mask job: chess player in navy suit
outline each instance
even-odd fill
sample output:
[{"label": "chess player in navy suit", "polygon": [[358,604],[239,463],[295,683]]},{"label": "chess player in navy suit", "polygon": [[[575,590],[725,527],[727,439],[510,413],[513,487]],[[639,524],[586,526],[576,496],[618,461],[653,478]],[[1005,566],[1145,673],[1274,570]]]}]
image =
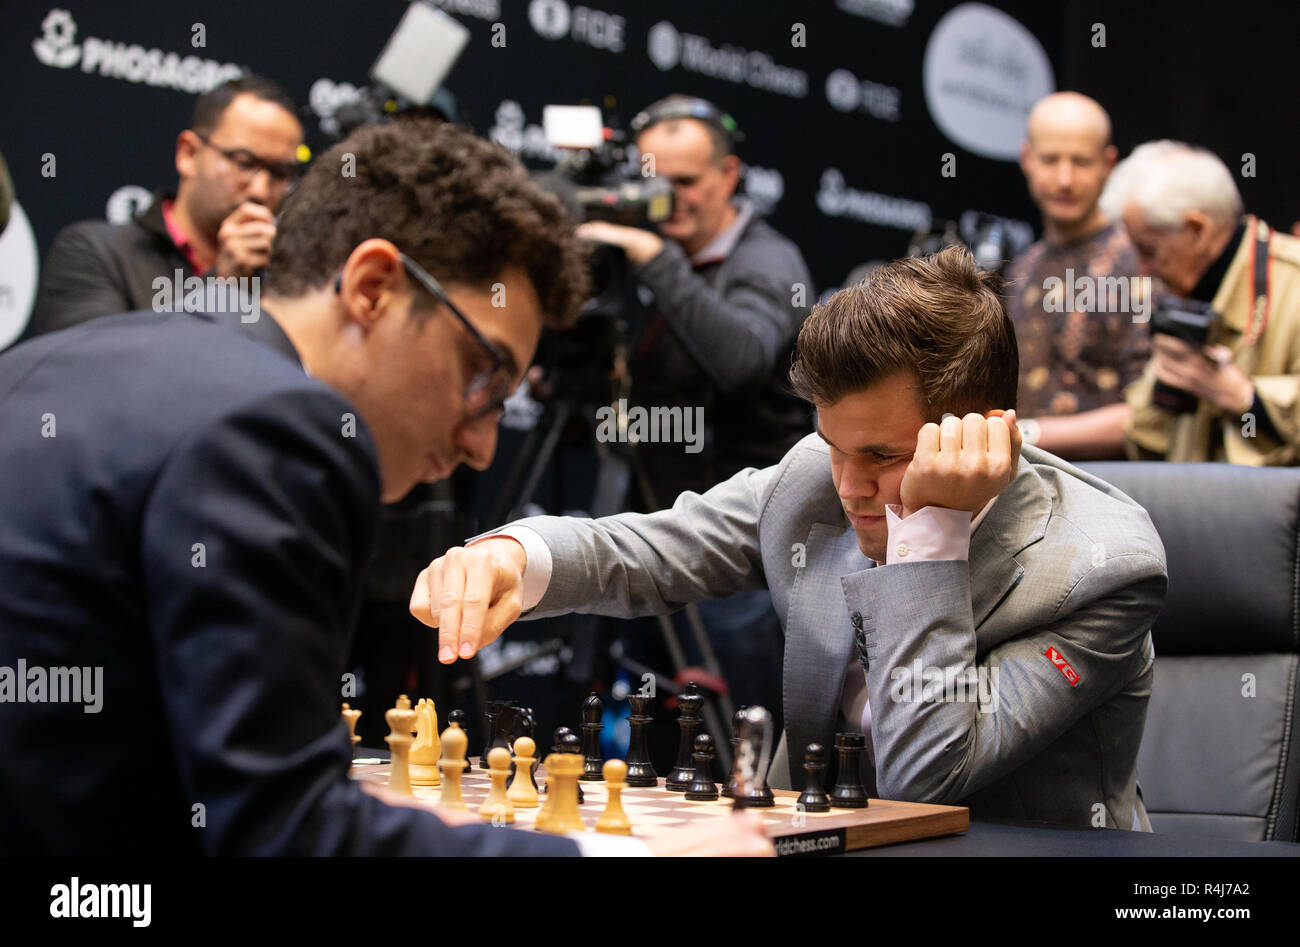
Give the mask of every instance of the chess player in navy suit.
[{"label": "chess player in navy suit", "polygon": [[[562,855],[597,852],[602,842],[450,823],[424,808],[389,804],[348,777],[351,748],[339,711],[342,678],[379,502],[397,500],[416,483],[446,477],[460,461],[482,470],[492,460],[502,400],[520,380],[533,356],[543,321],[562,325],[585,297],[585,262],[559,203],[533,186],[521,166],[501,149],[453,127],[419,119],[361,128],[320,158],[284,206],[262,301],[251,324],[228,314],[138,312],[100,319],[18,345],[0,357],[0,472],[6,495],[0,509],[0,848],[7,854],[75,855],[128,853]],[[692,839],[667,839],[657,851],[771,852],[750,820],[726,821]],[[345,152],[355,158],[355,177],[338,173]]]},{"label": "chess player in navy suit", "polygon": [[495,588],[519,597],[530,618],[571,611],[630,616],[667,612],[688,602],[769,587],[785,632],[783,674],[785,732],[770,773],[776,787],[800,787],[805,746],[831,746],[838,730],[866,734],[863,775],[871,794],[884,798],[969,806],[976,815],[1150,831],[1135,772],[1155,660],[1149,631],[1163,603],[1167,581],[1164,548],[1145,510],[1119,490],[1022,441],[1014,417],[1018,364],[1014,332],[992,275],[980,272],[965,248],[950,248],[930,258],[898,260],[838,294],[808,317],[798,339],[792,383],[818,410],[818,429],[769,468],[744,470],[702,494],[684,492],[669,511],[588,519],[531,517],[447,553],[422,573],[412,594],[412,613],[438,628],[444,648],[474,646],[502,631],[493,611],[447,606],[469,589]]}]

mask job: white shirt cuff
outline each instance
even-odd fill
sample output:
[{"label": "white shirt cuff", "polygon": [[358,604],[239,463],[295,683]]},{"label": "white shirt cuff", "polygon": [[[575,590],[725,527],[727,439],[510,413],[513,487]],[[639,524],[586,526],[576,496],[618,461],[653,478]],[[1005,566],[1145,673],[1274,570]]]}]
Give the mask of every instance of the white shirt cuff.
[{"label": "white shirt cuff", "polygon": [[914,512],[904,519],[901,504],[889,504],[886,509],[888,535],[886,565],[919,561],[968,560],[973,517],[969,511],[928,506]]},{"label": "white shirt cuff", "polygon": [[466,544],[470,546],[487,539],[505,537],[513,538],[523,546],[526,556],[526,563],[523,575],[522,602],[521,609],[524,614],[537,606],[547,590],[552,572],[552,558],[549,548],[539,534],[530,528],[522,526],[507,526],[490,534],[477,537]]},{"label": "white shirt cuff", "polygon": [[583,857],[654,857],[646,844],[635,838],[598,833],[581,833],[573,832],[565,834],[578,844]]}]

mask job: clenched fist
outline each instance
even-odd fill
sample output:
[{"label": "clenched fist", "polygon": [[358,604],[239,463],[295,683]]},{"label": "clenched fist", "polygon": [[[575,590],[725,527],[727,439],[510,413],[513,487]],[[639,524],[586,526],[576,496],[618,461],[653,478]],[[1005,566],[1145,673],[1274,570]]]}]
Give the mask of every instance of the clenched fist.
[{"label": "clenched fist", "polygon": [[927,423],[918,432],[917,449],[903,477],[900,494],[905,516],[927,506],[970,511],[973,515],[1005,488],[1015,476],[1022,442],[1014,411],[1004,413],[999,410],[989,419],[972,412],[961,418],[949,416],[939,424]]},{"label": "clenched fist", "polygon": [[250,276],[267,265],[273,239],[276,231],[274,215],[266,206],[246,200],[223,220],[218,233],[216,271],[219,277],[235,277]]},{"label": "clenched fist", "polygon": [[432,562],[417,578],[409,605],[412,615],[425,624],[439,629],[439,662],[452,663],[457,657],[470,658],[483,646],[495,640],[521,614],[523,574],[527,559],[522,545],[514,539],[498,536],[467,547],[454,547]]}]

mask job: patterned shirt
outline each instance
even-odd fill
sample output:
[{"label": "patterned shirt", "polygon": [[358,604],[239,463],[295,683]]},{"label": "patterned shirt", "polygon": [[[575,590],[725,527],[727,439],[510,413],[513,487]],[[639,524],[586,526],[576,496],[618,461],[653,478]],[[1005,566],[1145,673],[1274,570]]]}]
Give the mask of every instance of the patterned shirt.
[{"label": "patterned shirt", "polygon": [[1057,244],[1040,239],[1012,262],[1007,273],[1006,304],[1017,333],[1020,363],[1017,416],[1028,418],[1084,412],[1123,401],[1124,389],[1140,375],[1151,353],[1147,321],[1152,303],[1145,292],[1147,281],[1138,279],[1136,253],[1121,225],[1111,223],[1091,235]]}]

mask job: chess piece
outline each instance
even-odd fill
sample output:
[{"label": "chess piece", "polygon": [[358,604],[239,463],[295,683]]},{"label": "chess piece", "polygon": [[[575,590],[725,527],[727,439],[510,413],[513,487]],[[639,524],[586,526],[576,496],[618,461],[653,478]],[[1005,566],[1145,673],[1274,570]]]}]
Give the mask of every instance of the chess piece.
[{"label": "chess piece", "polygon": [[712,771],[715,749],[712,737],[705,732],[696,736],[693,757],[694,776],[685,793],[685,799],[696,801],[709,801],[718,799],[719,793],[713,778]]},{"label": "chess piece", "polygon": [[363,712],[351,708],[347,702],[342,704],[342,716],[348,727],[350,742],[352,749],[352,755],[355,759],[355,749],[361,738],[355,731],[357,723]]},{"label": "chess piece", "polygon": [[516,778],[510,782],[507,794],[509,799],[516,808],[536,808],[540,805],[538,789],[532,775],[536,761],[534,740],[527,736],[521,736],[515,741],[513,762],[517,773],[522,770],[529,778]]},{"label": "chess piece", "polygon": [[495,748],[502,748],[510,751],[514,740],[518,735],[515,731],[518,726],[518,720],[521,709],[511,700],[503,700],[497,713],[496,728],[488,754]]},{"label": "chess piece", "polygon": [[631,714],[629,718],[630,736],[626,762],[627,768],[626,784],[634,787],[657,786],[658,782],[657,774],[648,754],[647,739],[647,727],[654,719],[646,712],[652,697],[633,694],[628,697],[631,707]]},{"label": "chess piece", "polygon": [[[742,740],[739,734],[739,729],[744,719],[745,706],[741,706],[734,714],[732,720],[732,734],[730,740],[732,751],[732,760],[740,759],[740,747]],[[734,798],[736,783],[736,769],[734,765],[721,791],[721,795],[727,798]]]},{"label": "chess piece", "polygon": [[412,729],[416,715],[407,696],[403,694],[399,696],[396,705],[385,713],[385,718],[390,728],[390,733],[384,738],[391,750],[391,765],[388,787],[395,792],[411,795],[408,754],[412,741]]},{"label": "chess piece", "polygon": [[502,747],[494,747],[488,754],[491,787],[487,796],[478,811],[479,816],[490,821],[495,825],[515,823],[514,808],[508,796],[505,784],[506,779],[509,773],[510,751]]},{"label": "chess piece", "polygon": [[603,764],[602,773],[607,788],[608,796],[606,807],[596,822],[595,830],[600,833],[632,835],[632,827],[621,802],[621,794],[626,785],[627,763],[612,758]]},{"label": "chess piece", "polygon": [[[524,737],[529,739],[534,749],[529,751],[530,756],[535,752],[536,742],[535,734],[536,728],[536,717],[532,708],[522,708],[518,721],[519,736],[511,743],[516,747],[518,739]],[[536,778],[536,765],[531,765],[528,774],[531,785],[531,792],[535,798],[540,792]],[[517,764],[512,761],[511,769],[512,775],[507,785],[512,787]]]},{"label": "chess piece", "polygon": [[[439,806],[452,809],[467,809],[460,787],[462,774],[468,765],[465,758],[465,754],[468,744],[468,739],[464,731],[458,723],[453,722],[442,732],[441,741],[443,755],[439,762],[442,778],[442,791]],[[451,717],[457,712],[453,711]]]},{"label": "chess piece", "polygon": [[806,748],[804,761],[805,787],[797,801],[796,808],[808,812],[828,812],[831,808],[829,798],[823,788],[825,765],[825,747],[818,743],[811,743]]},{"label": "chess piece", "polygon": [[485,704],[485,723],[486,741],[481,753],[479,765],[481,769],[488,769],[488,764],[487,756],[494,744],[496,736],[498,714],[504,702],[497,700],[487,700]]},{"label": "chess piece", "polygon": [[416,707],[416,734],[410,749],[409,760],[410,783],[416,786],[439,786],[441,781],[437,765],[441,752],[436,709],[432,700],[421,698]]},{"label": "chess piece", "polygon": [[733,773],[736,779],[736,795],[732,799],[736,808],[769,808],[775,805],[774,794],[766,782],[769,763],[773,725],[770,713],[760,706],[755,705],[746,708],[736,726],[736,732],[740,740]]},{"label": "chess piece", "polygon": [[[580,752],[580,741],[570,728],[561,726],[554,731],[552,753],[557,754],[576,753]],[[579,804],[583,804],[585,800],[581,785],[577,789],[577,800]],[[548,768],[548,785],[541,791],[549,793],[549,765]]]},{"label": "chess piece", "polygon": [[584,703],[583,711],[584,721],[581,726],[583,733],[582,742],[584,765],[581,781],[599,781],[603,779],[602,760],[599,744],[600,733],[603,729],[601,718],[603,714],[603,703],[596,694],[592,693]]},{"label": "chess piece", "polygon": [[831,806],[837,808],[864,808],[868,806],[868,797],[860,775],[860,758],[865,745],[865,739],[862,733],[837,733],[835,739],[838,769],[836,783],[829,795]]},{"label": "chess piece", "polygon": [[453,725],[457,726],[468,735],[467,722],[467,715],[465,711],[461,709],[453,709],[448,715],[447,721],[449,725]]},{"label": "chess piece", "polygon": [[581,818],[577,793],[579,776],[582,772],[582,758],[580,753],[552,753],[545,760],[548,788],[548,796],[544,810],[548,817],[543,820],[541,811],[535,824],[539,830],[554,834],[585,831],[586,827]]},{"label": "chess piece", "polygon": [[694,681],[690,682],[682,694],[678,696],[680,737],[679,751],[676,764],[667,777],[664,787],[671,791],[678,792],[686,792],[694,775],[693,752],[695,736],[702,723],[699,713],[703,700]]}]

